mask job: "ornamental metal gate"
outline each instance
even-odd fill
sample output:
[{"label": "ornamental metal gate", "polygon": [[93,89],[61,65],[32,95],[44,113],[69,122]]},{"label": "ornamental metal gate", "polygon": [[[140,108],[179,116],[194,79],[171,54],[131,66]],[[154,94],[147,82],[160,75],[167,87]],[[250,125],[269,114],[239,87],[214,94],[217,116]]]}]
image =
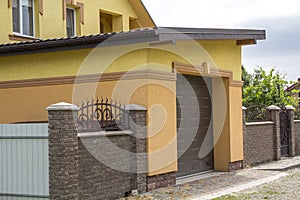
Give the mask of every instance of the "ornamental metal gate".
[{"label": "ornamental metal gate", "polygon": [[281,152],[281,156],[289,156],[289,144],[290,130],[290,124],[289,120],[288,111],[285,109],[281,109],[281,110],[279,114],[280,120],[280,134]]}]

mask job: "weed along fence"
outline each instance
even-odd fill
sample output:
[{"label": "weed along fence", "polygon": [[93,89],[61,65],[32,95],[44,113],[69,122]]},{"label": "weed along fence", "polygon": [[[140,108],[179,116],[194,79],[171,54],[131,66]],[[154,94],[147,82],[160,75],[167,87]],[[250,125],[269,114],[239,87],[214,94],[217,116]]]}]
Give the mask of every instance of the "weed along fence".
[{"label": "weed along fence", "polygon": [[137,105],[121,106],[106,100],[95,100],[82,105],[80,110],[77,106],[64,103],[55,104],[47,108],[49,119],[49,189],[50,199],[114,199],[127,196],[133,191],[144,192],[147,190],[146,141],[146,108]]},{"label": "weed along fence", "polygon": [[48,126],[47,122],[42,124],[0,124],[0,200],[37,200],[48,199],[49,195],[48,172]]},{"label": "weed along fence", "polygon": [[[243,108],[243,124],[244,156],[244,165],[253,165],[274,160],[278,160],[282,157],[288,156],[292,157],[300,154],[300,120],[294,120],[294,108],[289,106],[282,108],[275,106],[270,106],[262,109],[264,113],[254,114],[252,110],[248,112],[247,108]],[[250,119],[256,119],[254,121]]]}]

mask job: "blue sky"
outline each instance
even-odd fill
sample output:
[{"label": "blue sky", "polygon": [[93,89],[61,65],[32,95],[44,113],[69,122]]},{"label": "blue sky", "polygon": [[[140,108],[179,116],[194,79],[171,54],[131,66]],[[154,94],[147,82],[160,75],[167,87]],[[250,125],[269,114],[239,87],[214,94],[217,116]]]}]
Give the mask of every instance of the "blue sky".
[{"label": "blue sky", "polygon": [[206,28],[239,28],[262,29],[267,30],[267,40],[263,41],[258,41],[258,45],[247,46],[243,48],[243,64],[250,72],[255,66],[260,66],[268,70],[273,67],[286,74],[288,80],[296,80],[300,75],[300,1],[298,0],[206,0],[159,0],[142,0],[158,27],[159,26],[189,27]]}]

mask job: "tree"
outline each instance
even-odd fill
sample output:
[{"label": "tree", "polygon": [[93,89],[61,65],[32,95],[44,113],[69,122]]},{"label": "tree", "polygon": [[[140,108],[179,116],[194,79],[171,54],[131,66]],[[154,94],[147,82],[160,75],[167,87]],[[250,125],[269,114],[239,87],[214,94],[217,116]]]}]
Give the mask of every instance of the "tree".
[{"label": "tree", "polygon": [[[249,73],[248,72],[243,66],[243,65],[241,66],[242,72],[242,79],[244,83],[243,85],[243,89],[249,86],[252,79],[252,75]],[[243,94],[243,99],[244,97],[244,92]]]},{"label": "tree", "polygon": [[255,69],[253,74],[249,74],[242,66],[242,78],[244,82],[243,93],[243,106],[247,107],[252,106],[266,106],[275,105],[281,107],[287,105],[297,106],[297,100],[290,95],[289,93],[285,92],[285,89],[288,85],[288,81],[285,80],[285,75],[281,73],[277,70],[275,68],[271,69],[269,73],[268,73],[260,67]]}]

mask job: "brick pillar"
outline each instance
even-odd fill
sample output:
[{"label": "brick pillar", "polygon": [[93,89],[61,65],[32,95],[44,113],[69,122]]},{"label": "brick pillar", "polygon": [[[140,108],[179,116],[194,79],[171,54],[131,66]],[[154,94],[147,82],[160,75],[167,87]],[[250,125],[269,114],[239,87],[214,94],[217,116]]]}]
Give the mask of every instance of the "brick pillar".
[{"label": "brick pillar", "polygon": [[133,104],[129,105],[127,105],[125,109],[128,110],[131,118],[130,123],[130,128],[134,134],[134,138],[136,146],[136,169],[136,187],[139,193],[146,192],[147,190],[147,183],[146,185],[147,177],[147,150],[146,119],[146,115],[147,109],[144,107],[139,105]]},{"label": "brick pillar", "polygon": [[246,152],[247,154],[247,142],[246,144],[247,140],[246,121],[247,108],[243,106],[242,109],[242,117],[243,133],[243,153],[244,159],[243,166],[244,168],[247,160]]},{"label": "brick pillar", "polygon": [[296,145],[295,136],[294,119],[294,112],[295,108],[291,106],[287,106],[285,107],[287,111],[288,117],[289,120],[288,120],[290,124],[289,125],[290,128],[289,133],[289,156],[294,157],[296,154]]},{"label": "brick pillar", "polygon": [[243,130],[243,134],[247,133],[246,132],[246,123],[247,121],[246,116],[247,108],[243,106],[242,109],[242,116]]},{"label": "brick pillar", "polygon": [[274,123],[273,126],[273,133],[274,151],[274,160],[280,160],[281,158],[281,151],[280,134],[280,121],[279,116],[280,108],[276,106],[272,105],[272,106],[267,107],[267,111],[266,115],[267,119],[268,120],[272,121]]},{"label": "brick pillar", "polygon": [[78,200],[78,159],[77,154],[78,149],[77,128],[77,113],[79,108],[71,104],[66,103],[62,103],[54,104],[48,107],[47,106],[49,125],[49,186],[50,200],[71,200]]}]

